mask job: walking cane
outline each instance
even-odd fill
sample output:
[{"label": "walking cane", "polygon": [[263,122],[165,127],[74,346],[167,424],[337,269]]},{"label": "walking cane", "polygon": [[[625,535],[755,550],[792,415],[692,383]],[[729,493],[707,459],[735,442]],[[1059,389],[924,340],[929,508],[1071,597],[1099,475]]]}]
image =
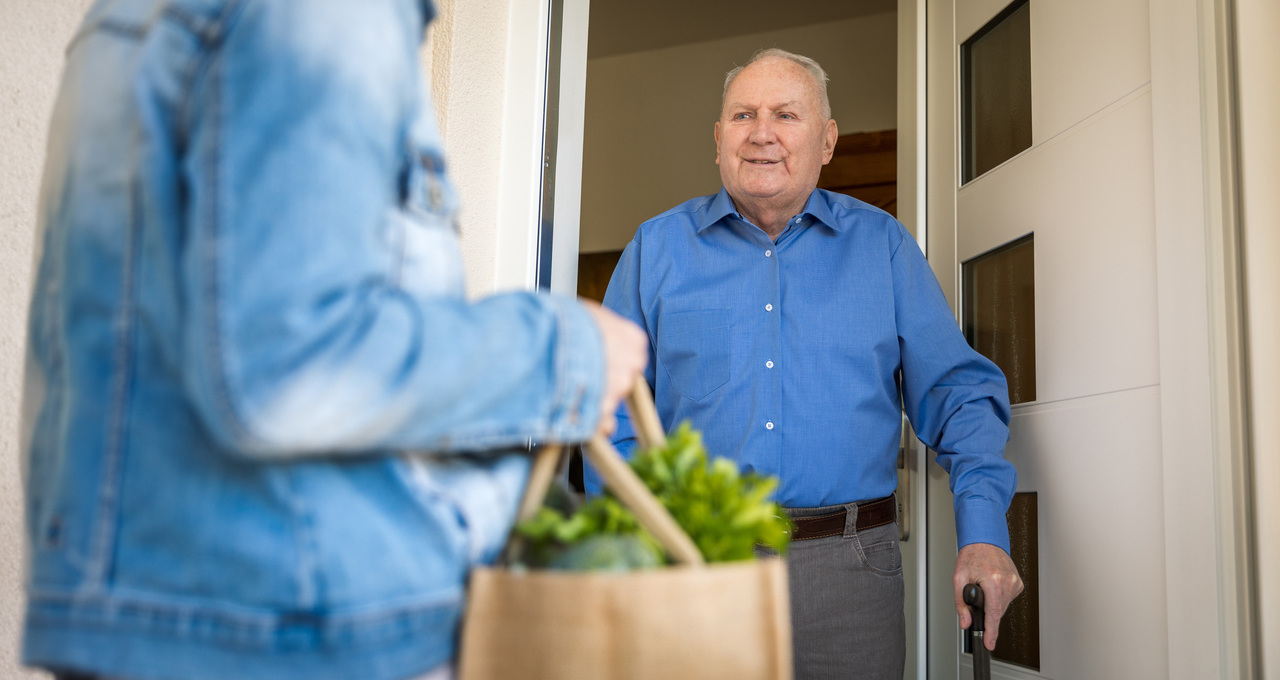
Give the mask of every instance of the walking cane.
[{"label": "walking cane", "polygon": [[990,680],[990,654],[984,643],[985,624],[984,619],[984,592],[979,584],[968,584],[963,591],[963,601],[971,608],[972,620],[970,628],[972,639],[972,649],[974,676],[974,680]]}]

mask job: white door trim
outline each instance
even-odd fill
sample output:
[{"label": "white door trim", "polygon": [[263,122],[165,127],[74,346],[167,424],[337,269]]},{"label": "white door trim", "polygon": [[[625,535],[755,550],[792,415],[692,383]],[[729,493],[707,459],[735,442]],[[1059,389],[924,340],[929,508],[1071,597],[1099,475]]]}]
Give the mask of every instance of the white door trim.
[{"label": "white door trim", "polygon": [[1272,0],[1236,0],[1235,7],[1237,114],[1239,153],[1241,242],[1244,253],[1243,274],[1249,395],[1250,430],[1249,443],[1252,455],[1256,580],[1253,601],[1256,607],[1257,677],[1280,678],[1280,532],[1273,530],[1280,515],[1280,425],[1274,415],[1280,412],[1280,358],[1274,349],[1280,346],[1280,230],[1280,202],[1273,189],[1280,184],[1280,131],[1275,122],[1280,110],[1280,84],[1275,75],[1275,64],[1280,62],[1280,49],[1273,37],[1280,28],[1280,6]]},{"label": "white door trim", "polygon": [[554,227],[551,248],[551,272],[548,278],[550,291],[576,296],[580,225],[588,36],[590,0],[556,0],[562,4],[562,24],[557,38],[560,44],[558,78],[559,113],[556,135],[555,194],[552,219]]},{"label": "white door trim", "polygon": [[576,289],[587,56],[589,0],[539,0],[538,2],[511,2],[507,51],[507,84],[503,108],[502,155],[496,245],[495,287],[499,290],[546,288],[559,293],[574,294]]},{"label": "white door trim", "polygon": [[[914,235],[922,251],[928,253],[926,172],[927,128],[926,85],[926,0],[899,0],[897,10],[898,48],[897,52],[898,202],[898,218]],[[903,544],[904,558],[914,557],[914,563],[904,566],[914,572],[913,590],[906,595],[907,607],[914,605],[914,616],[908,615],[907,622],[914,627],[907,635],[915,641],[914,655],[906,660],[906,677],[921,680],[928,676],[928,539],[926,474],[930,461],[928,448],[913,437],[906,449],[906,507],[910,545]]]},{"label": "white door trim", "polygon": [[501,157],[498,184],[498,208],[495,226],[495,290],[532,289],[536,286],[537,255],[542,176],[544,119],[550,13],[550,0],[538,0],[534,2],[512,1],[509,8],[505,88],[502,112]]},{"label": "white door trim", "polygon": [[1226,0],[1166,0],[1151,16],[1152,85],[1163,456],[1164,465],[1167,610],[1170,614],[1169,666],[1171,678],[1255,678],[1249,488],[1247,472],[1240,263],[1232,59],[1233,40]]}]

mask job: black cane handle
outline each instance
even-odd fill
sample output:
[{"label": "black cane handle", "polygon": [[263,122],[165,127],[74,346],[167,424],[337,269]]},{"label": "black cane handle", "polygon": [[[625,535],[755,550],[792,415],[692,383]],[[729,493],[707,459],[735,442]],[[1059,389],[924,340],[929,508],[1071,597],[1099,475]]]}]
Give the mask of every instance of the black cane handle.
[{"label": "black cane handle", "polygon": [[980,584],[972,583],[965,586],[963,590],[963,599],[966,604],[974,610],[970,630],[976,632],[980,632],[984,631],[984,594]]},{"label": "black cane handle", "polygon": [[974,582],[965,586],[962,592],[962,597],[965,603],[971,608],[972,620],[970,628],[972,639],[973,668],[975,680],[990,680],[990,654],[985,646],[984,617],[985,598],[981,586]]}]

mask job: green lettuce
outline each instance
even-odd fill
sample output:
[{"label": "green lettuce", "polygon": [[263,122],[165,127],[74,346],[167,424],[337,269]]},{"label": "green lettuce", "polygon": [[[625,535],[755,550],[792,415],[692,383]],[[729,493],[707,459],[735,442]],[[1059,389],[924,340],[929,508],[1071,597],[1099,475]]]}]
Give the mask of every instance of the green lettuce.
[{"label": "green lettuce", "polygon": [[[685,422],[668,438],[665,446],[640,452],[629,461],[633,470],[691,538],[708,563],[753,559],[758,545],[785,555],[792,525],[781,507],[770,499],[777,486],[777,477],[741,473],[735,462],[721,457],[709,461],[700,433]],[[529,567],[564,569],[604,569],[617,570],[650,567],[668,562],[658,542],[639,523],[632,512],[607,491],[569,511],[543,506],[534,517],[517,525],[515,532],[526,544],[520,562]]]}]

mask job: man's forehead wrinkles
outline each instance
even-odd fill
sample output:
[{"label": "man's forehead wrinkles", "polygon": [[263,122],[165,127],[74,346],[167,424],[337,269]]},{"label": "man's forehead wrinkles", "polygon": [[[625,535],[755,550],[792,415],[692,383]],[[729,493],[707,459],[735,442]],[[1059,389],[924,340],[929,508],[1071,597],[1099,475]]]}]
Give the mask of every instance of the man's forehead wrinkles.
[{"label": "man's forehead wrinkles", "polygon": [[769,103],[751,103],[740,101],[736,102],[732,101],[726,105],[726,109],[745,109],[752,110],[760,108],[767,109],[795,108],[803,103],[799,100],[787,100],[789,101],[767,104]]}]

